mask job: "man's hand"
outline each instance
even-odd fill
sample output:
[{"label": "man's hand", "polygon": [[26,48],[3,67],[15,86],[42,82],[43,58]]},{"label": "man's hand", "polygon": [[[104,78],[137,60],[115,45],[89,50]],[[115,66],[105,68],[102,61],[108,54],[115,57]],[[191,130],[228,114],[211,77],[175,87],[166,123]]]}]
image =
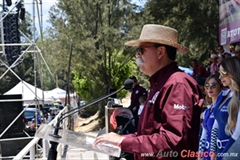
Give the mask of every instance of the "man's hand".
[{"label": "man's hand", "polygon": [[110,133],[104,134],[96,138],[96,139],[93,145],[95,146],[99,143],[104,142],[106,142],[116,145],[120,144],[124,138],[124,137],[121,136],[115,133],[111,132]]}]

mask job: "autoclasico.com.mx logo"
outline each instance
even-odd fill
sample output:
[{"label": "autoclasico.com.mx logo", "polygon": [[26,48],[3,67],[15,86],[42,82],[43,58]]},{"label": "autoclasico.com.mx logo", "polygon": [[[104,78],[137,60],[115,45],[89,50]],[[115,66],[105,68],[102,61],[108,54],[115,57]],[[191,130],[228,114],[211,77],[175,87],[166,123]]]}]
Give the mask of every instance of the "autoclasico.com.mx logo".
[{"label": "autoclasico.com.mx logo", "polygon": [[151,153],[141,153],[141,157],[163,157],[174,158],[178,157],[187,158],[192,158],[207,157],[211,157],[215,156],[220,157],[238,157],[238,153],[219,153],[215,155],[216,154],[212,152],[208,153],[210,152],[202,152],[186,150],[182,150],[180,153],[176,151],[165,151],[159,150],[157,154]]}]

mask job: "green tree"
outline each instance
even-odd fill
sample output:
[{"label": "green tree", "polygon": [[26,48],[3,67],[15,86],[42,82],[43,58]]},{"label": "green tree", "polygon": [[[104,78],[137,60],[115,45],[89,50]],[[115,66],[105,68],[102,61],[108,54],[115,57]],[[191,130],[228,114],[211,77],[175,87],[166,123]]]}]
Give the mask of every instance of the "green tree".
[{"label": "green tree", "polygon": [[[124,80],[134,73],[131,66],[134,64],[131,61],[134,56],[134,51],[129,48],[125,48],[123,44],[128,39],[137,37],[135,32],[129,33],[130,30],[139,30],[139,14],[134,11],[139,10],[137,6],[132,4],[127,0],[84,0],[80,1],[68,0],[60,0],[58,4],[55,7],[51,8],[50,15],[50,21],[53,27],[48,30],[49,35],[48,43],[50,48],[46,48],[46,51],[54,50],[48,55],[56,59],[57,63],[48,58],[55,69],[54,73],[59,77],[58,71],[63,70],[66,72],[68,61],[67,61],[69,54],[69,44],[72,39],[73,45],[73,54],[71,70],[73,71],[72,77],[75,88],[87,101],[91,100],[106,94],[109,90],[111,88],[119,89],[123,84]],[[102,106],[105,102],[99,105]]]},{"label": "green tree", "polygon": [[[159,1],[153,0],[148,0],[145,6],[144,13],[145,18],[148,16],[152,17],[151,22],[169,26],[174,28],[179,31],[179,42],[190,48],[190,54],[186,55],[182,55],[178,56],[178,61],[180,65],[189,66],[191,58],[195,58],[202,62],[208,58],[208,54],[210,49],[215,49],[218,44],[218,35],[219,13],[219,1],[215,0],[209,0],[205,1],[197,0],[186,0],[182,1],[176,0],[163,0]],[[148,20],[145,21],[149,22]]]}]

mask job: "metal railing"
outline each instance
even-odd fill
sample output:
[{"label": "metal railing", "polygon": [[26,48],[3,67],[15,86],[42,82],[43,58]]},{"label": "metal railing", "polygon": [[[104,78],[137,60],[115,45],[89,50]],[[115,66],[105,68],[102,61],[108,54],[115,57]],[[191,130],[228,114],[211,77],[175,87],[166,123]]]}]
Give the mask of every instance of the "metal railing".
[{"label": "metal railing", "polygon": [[[41,138],[35,137],[12,159],[14,160],[21,160],[26,156],[29,151],[30,155],[30,157],[29,155],[30,160],[32,160],[36,159],[36,155],[35,148],[37,145],[40,139]],[[48,141],[43,139],[42,142],[42,154],[41,159],[47,159],[49,146],[49,142]],[[55,117],[49,124],[49,125],[53,125],[56,124],[57,120],[61,115],[67,111],[67,106],[65,106]],[[68,120],[68,118],[67,118],[63,120],[62,125],[63,128],[66,129]],[[62,148],[61,143],[58,147],[58,149],[60,149]]]}]

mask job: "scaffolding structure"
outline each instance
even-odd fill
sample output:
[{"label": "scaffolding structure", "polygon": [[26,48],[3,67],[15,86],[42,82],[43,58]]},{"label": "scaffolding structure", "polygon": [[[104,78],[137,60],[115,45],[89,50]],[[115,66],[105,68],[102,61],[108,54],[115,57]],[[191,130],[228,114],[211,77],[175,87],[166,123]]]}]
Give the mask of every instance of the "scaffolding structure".
[{"label": "scaffolding structure", "polygon": [[[12,69],[24,60],[24,55],[28,53],[34,55],[34,71],[33,69],[34,77],[34,85],[36,88],[34,92],[35,94],[37,91],[37,86],[36,82],[37,78],[37,54],[40,55],[41,59],[41,68],[43,68],[43,65],[46,65],[49,72],[51,73],[51,72],[39,48],[36,43],[36,39],[40,37],[36,37],[36,23],[35,25],[36,19],[39,23],[39,30],[41,38],[42,40],[42,30],[43,26],[42,15],[42,1],[40,0],[34,0],[27,2],[23,0],[18,0],[16,1],[14,6],[12,6],[10,10],[5,9],[4,0],[3,1],[3,9],[1,13],[0,21],[1,25],[1,42],[0,46],[2,47],[2,51],[0,51],[1,58],[0,59],[0,64],[1,66],[6,68],[5,72],[0,76],[0,81],[9,71],[12,72],[21,82],[22,80]],[[10,25],[6,23],[6,19],[12,18],[18,18],[18,11],[23,9],[25,5],[30,5],[28,4],[32,5],[32,25],[31,29],[32,33],[32,38],[29,37],[20,30],[15,26],[17,25],[13,24],[18,31],[19,32],[14,32],[19,35],[10,34],[10,38],[12,35],[18,37],[12,39],[20,39],[19,37],[21,36],[27,41],[25,42],[21,42],[15,43],[17,42],[13,43],[6,42],[6,33],[3,32],[7,31],[7,29],[13,32],[13,30],[9,29]],[[42,73],[41,82],[41,88],[44,88],[43,83],[43,75]],[[41,101],[43,101],[38,98],[36,93],[36,97],[35,100]],[[25,50],[21,50],[24,46]],[[42,95],[44,101],[44,94],[43,96]],[[21,7],[19,10],[19,6]],[[8,53],[5,52],[8,51]],[[10,55],[12,54],[13,56]]]},{"label": "scaffolding structure", "polygon": [[[33,104],[38,108],[40,104],[44,104],[44,92],[42,92],[42,100],[37,95],[37,62],[41,61],[41,74],[42,72],[41,79],[41,87],[44,91],[43,79],[44,79],[43,73],[43,69],[46,65],[47,70],[52,74],[45,60],[41,51],[37,45],[36,42],[39,37],[36,37],[36,20],[39,24],[39,32],[42,40],[43,38],[42,32],[43,26],[42,4],[42,0],[16,0],[16,2],[11,4],[9,0],[3,0],[2,6],[2,10],[0,13],[1,41],[0,45],[2,49],[0,52],[0,64],[1,68],[7,69],[0,75],[0,82],[4,76],[10,71],[19,81],[24,82],[17,73],[15,73],[13,68],[15,67],[24,61],[24,54],[33,54],[34,59],[33,60],[34,67],[33,68],[34,78],[34,82],[35,90],[32,90],[29,88],[35,95],[34,99],[30,100],[31,102],[25,108]],[[19,30],[18,24],[20,19],[23,20],[25,15],[25,5],[32,5],[32,25],[31,27],[32,37],[28,37],[23,31]],[[14,119],[2,133],[0,133],[0,139],[23,113],[24,108],[20,114]],[[26,41],[21,43],[21,37],[23,37]],[[0,102],[6,102],[9,100],[0,100]],[[18,98],[11,101],[20,101]],[[36,59],[40,56],[40,60]],[[35,113],[36,118],[38,113]],[[0,154],[0,159],[3,158]],[[21,48],[25,48],[24,50]]]}]

